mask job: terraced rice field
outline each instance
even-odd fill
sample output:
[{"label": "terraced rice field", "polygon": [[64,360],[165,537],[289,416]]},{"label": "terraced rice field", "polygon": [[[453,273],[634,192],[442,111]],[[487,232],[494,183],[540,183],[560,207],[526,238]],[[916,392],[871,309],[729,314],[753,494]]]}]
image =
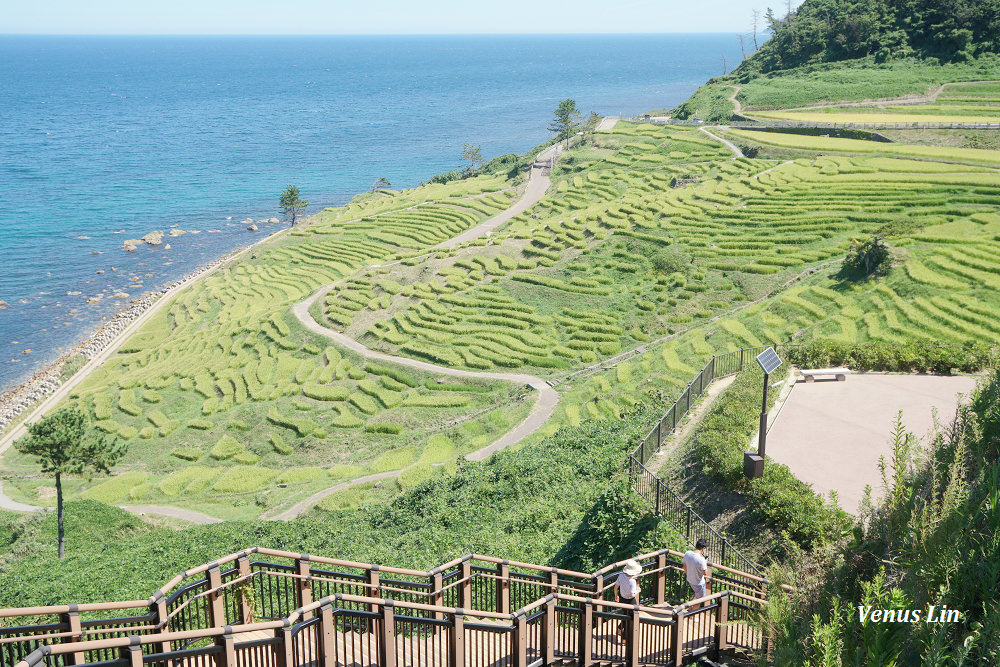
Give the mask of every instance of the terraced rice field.
[{"label": "terraced rice field", "polygon": [[[871,143],[762,133],[731,133],[830,154],[785,162],[737,158],[697,130],[622,124],[564,155],[545,199],[484,238],[450,249],[430,249],[509,205],[513,196],[502,181],[478,179],[410,191],[325,213],[317,220],[183,292],[80,388],[72,401],[91,414],[98,428],[130,440],[132,450],[115,479],[71,484],[71,491],[108,502],[180,504],[218,516],[251,516],[360,475],[402,470],[398,481],[343,490],[322,501],[329,511],[384,499],[400,488],[449,471],[459,455],[489,443],[524,417],[526,389],[499,384],[440,378],[385,364],[367,364],[303,330],[288,310],[324,285],[333,285],[311,312],[317,321],[388,353],[468,370],[522,369],[561,381],[558,411],[538,437],[589,418],[614,419],[639,402],[676,397],[711,354],[774,341],[984,340],[1000,334],[1000,189],[997,153],[876,143],[877,154],[867,154]],[[876,233],[887,237],[897,253],[897,268],[886,280],[844,283],[835,274],[851,240]],[[14,481],[23,501],[36,501],[44,481]],[[24,461],[8,457],[18,471],[32,471]]]},{"label": "terraced rice field", "polygon": [[768,132],[733,129],[725,133],[739,140],[748,140],[754,143],[799,150],[822,153],[877,154],[904,157],[911,157],[940,162],[957,162],[990,167],[1000,167],[1000,151],[981,149],[974,149],[876,142],[872,141],[800,135],[777,132]]},{"label": "terraced rice field", "polygon": [[[508,205],[510,199],[501,182],[479,179],[446,189],[434,185],[396,198],[322,214],[310,227],[293,230],[287,240],[259,249],[254,257],[224,268],[179,294],[80,387],[70,401],[91,415],[97,428],[130,441],[130,453],[119,468],[130,471],[106,482],[77,484],[84,496],[109,502],[180,503],[213,509],[242,502],[253,515],[307,488],[317,488],[384,468],[386,459],[400,463],[399,467],[416,466],[427,443],[434,437],[453,442],[454,457],[485,445],[520,420],[524,390],[499,383],[439,382],[437,377],[359,360],[304,332],[287,310],[320,287],[372,263],[396,260],[452,237]],[[422,465],[405,478],[411,484],[446,469],[435,457],[435,468]],[[37,500],[38,482],[26,482],[22,487],[27,499]],[[8,455],[15,469],[26,463]],[[413,456],[393,458],[393,452],[410,452]]]},{"label": "terraced rice field", "polygon": [[816,109],[786,110],[751,112],[754,117],[814,123],[863,124],[896,123],[913,124],[938,123],[943,124],[1000,123],[1000,82],[985,83],[967,83],[946,86],[934,102],[919,104],[902,104],[865,107],[831,107]]}]

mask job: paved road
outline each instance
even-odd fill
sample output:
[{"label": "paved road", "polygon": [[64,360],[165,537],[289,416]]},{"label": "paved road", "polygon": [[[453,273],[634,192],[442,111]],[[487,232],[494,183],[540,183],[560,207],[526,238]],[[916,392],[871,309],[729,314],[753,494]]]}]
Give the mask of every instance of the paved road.
[{"label": "paved road", "polygon": [[612,117],[603,117],[599,122],[595,128],[595,132],[603,131],[607,131],[613,129],[619,120],[619,117]]},{"label": "paved road", "polygon": [[25,512],[30,512],[42,509],[51,509],[49,508],[43,508],[29,505],[15,501],[4,494],[2,490],[2,482],[0,482],[0,509],[8,511]]}]

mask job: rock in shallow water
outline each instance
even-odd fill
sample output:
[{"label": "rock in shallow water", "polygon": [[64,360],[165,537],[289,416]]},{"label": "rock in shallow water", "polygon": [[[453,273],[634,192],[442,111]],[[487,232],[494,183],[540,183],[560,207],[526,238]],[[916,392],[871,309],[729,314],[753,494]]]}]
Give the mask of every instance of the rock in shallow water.
[{"label": "rock in shallow water", "polygon": [[142,237],[142,241],[150,245],[160,245],[162,241],[164,235],[162,231],[154,231],[149,233]]}]

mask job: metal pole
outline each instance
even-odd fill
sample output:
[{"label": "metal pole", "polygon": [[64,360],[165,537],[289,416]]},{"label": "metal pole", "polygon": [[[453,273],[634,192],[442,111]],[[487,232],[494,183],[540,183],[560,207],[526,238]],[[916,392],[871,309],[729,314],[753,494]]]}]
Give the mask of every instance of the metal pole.
[{"label": "metal pole", "polygon": [[760,424],[758,448],[758,454],[762,459],[765,455],[767,427],[767,409],[769,382],[769,374],[765,372],[764,377],[762,408],[760,418]]}]

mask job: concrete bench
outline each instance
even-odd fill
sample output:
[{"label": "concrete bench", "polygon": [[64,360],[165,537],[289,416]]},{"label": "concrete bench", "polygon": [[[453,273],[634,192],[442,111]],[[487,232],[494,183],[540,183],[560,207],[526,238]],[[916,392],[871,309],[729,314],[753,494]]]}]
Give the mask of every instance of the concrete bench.
[{"label": "concrete bench", "polygon": [[833,376],[838,381],[845,381],[847,375],[851,374],[852,371],[846,368],[827,368],[825,369],[816,369],[798,370],[797,373],[804,378],[805,382],[813,382],[817,376]]}]

